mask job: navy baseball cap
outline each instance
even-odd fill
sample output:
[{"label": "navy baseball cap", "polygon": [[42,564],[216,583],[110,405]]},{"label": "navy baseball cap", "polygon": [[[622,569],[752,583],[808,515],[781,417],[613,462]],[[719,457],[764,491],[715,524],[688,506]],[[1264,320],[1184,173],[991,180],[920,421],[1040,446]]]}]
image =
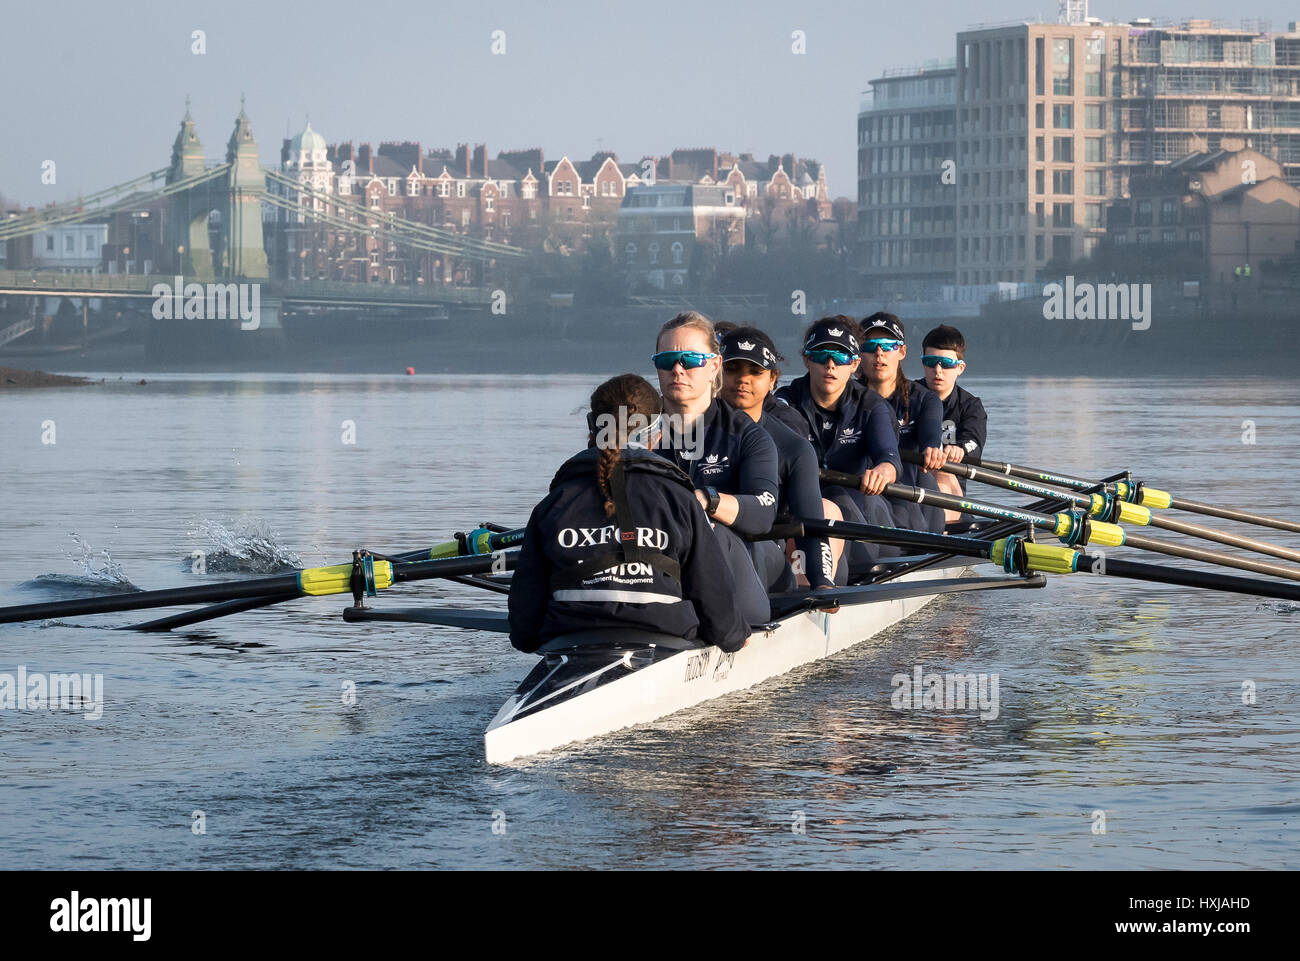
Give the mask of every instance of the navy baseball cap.
[{"label": "navy baseball cap", "polygon": [[804,351],[830,346],[836,347],[855,355],[860,352],[860,346],[849,325],[835,319],[825,318],[815,322],[810,329],[803,346]]},{"label": "navy baseball cap", "polygon": [[894,315],[882,312],[878,312],[864,319],[861,323],[865,339],[875,339],[885,337],[906,343],[905,330],[901,321]]},{"label": "navy baseball cap", "polygon": [[778,361],[775,353],[757,338],[740,335],[729,332],[723,335],[721,347],[723,363],[735,360],[746,360],[766,370],[776,370]]}]

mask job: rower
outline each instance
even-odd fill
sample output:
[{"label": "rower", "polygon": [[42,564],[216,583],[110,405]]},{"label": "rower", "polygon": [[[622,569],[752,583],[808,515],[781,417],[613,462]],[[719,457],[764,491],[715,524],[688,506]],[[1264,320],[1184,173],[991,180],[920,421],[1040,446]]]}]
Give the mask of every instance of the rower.
[{"label": "rower", "polygon": [[[723,383],[721,397],[725,402],[750,417],[770,435],[777,449],[780,490],[778,501],[779,512],[816,520],[843,519],[835,505],[821,497],[817,455],[806,437],[806,424],[799,414],[772,394],[780,376],[779,363],[782,359],[769,335],[753,326],[730,326],[721,336]],[[785,565],[785,582],[774,589],[787,591],[802,580],[814,589],[834,588],[839,570],[841,584],[847,583],[847,566],[839,564],[843,540],[805,537],[787,545],[787,559],[798,549],[803,562],[793,567]]]},{"label": "rower", "polygon": [[[846,520],[883,526],[895,526],[891,509],[881,494],[887,484],[896,481],[901,470],[892,411],[880,396],[853,377],[858,367],[860,344],[856,321],[842,314],[816,320],[804,333],[803,358],[807,373],[777,391],[777,397],[786,401],[804,419],[804,431],[818,457],[819,467],[862,476],[861,489],[855,490],[824,484],[821,494],[837,506]],[[853,566],[869,566],[884,556],[898,556],[898,549],[859,542],[852,543],[849,556]]]},{"label": "rower", "polygon": [[727,563],[685,473],[650,450],[659,437],[661,400],[651,384],[635,374],[625,374],[602,383],[591,396],[589,447],[563,464],[552,481],[549,494],[533,510],[510,588],[508,603],[511,644],[528,653],[555,637],[580,630],[633,629],[706,641],[730,652],[744,647],[750,630],[733,596]]},{"label": "rower", "polygon": [[[941,325],[927,333],[922,343],[924,375],[924,385],[938,396],[943,406],[942,441],[948,462],[960,463],[968,456],[980,457],[987,435],[987,414],[980,399],[958,385],[957,381],[966,369],[964,337],[956,327]],[[965,480],[940,471],[935,477],[940,489],[947,493],[962,496],[965,492]],[[945,511],[948,524],[974,519],[955,511]]]},{"label": "rower", "polygon": [[758,541],[749,550],[741,537],[769,532],[776,514],[778,487],[778,457],[770,436],[749,418],[719,401],[721,361],[714,326],[705,316],[693,311],[677,315],[660,329],[652,361],[657,369],[666,425],[658,448],[660,453],[690,475],[701,505],[712,522],[731,569],[737,598],[749,625],[760,625],[771,620],[767,587],[780,577],[785,565],[782,552],[774,541]]},{"label": "rower", "polygon": [[[896,416],[899,449],[919,452],[924,460],[924,467],[905,462],[900,475],[900,483],[936,492],[940,489],[931,471],[938,471],[946,461],[942,443],[942,403],[928,388],[907,380],[902,370],[902,362],[907,352],[903,325],[895,315],[878,311],[863,320],[862,366],[859,377],[890,404]],[[899,525],[938,533],[944,530],[944,510],[927,504],[919,505],[904,501],[894,501],[891,505]]]}]

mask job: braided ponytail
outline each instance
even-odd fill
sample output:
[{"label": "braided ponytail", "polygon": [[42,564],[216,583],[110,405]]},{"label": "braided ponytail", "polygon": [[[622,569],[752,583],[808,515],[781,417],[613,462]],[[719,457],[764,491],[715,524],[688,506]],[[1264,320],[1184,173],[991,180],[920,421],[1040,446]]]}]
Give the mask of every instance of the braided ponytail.
[{"label": "braided ponytail", "polygon": [[[596,472],[597,486],[604,499],[604,510],[607,517],[614,517],[615,509],[609,480],[621,461],[621,450],[627,443],[627,433],[647,424],[662,412],[662,399],[656,390],[642,377],[628,373],[610,379],[597,387],[590,399],[593,436],[592,443],[600,449]],[[617,426],[612,435],[606,429],[599,426],[603,420],[608,427],[611,417]]]}]

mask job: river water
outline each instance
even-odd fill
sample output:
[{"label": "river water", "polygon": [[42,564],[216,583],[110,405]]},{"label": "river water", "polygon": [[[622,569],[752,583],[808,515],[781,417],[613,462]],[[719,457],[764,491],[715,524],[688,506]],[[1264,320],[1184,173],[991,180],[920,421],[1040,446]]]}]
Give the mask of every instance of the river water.
[{"label": "river water", "polygon": [[[397,624],[346,625],[341,597],[300,600],[163,635],[113,631],[157,612],[0,627],[0,671],[102,673],[103,714],[0,709],[0,843],[10,866],[183,868],[566,867],[1232,868],[1300,866],[1300,605],[1078,575],[1054,579],[1047,589],[947,597],[870,642],[741,694],[514,768],[484,764],[482,730],[533,663],[498,635]],[[340,563],[356,545],[389,552],[427,546],[485,521],[521,525],[560,462],[584,442],[582,408],[596,377],[205,375],[113,375],[101,385],[0,394],[0,605],[59,599],[122,581],[147,589],[207,583],[291,564]],[[1089,475],[1127,469],[1179,495],[1292,517],[1300,516],[1300,391],[1292,380],[1072,379],[972,380],[991,414],[989,456]],[[999,675],[998,717],[965,710],[894,710],[892,677],[922,671]],[[502,607],[499,597],[464,586],[428,582],[387,592],[372,604]],[[1300,537],[1255,531],[1297,548]]]}]

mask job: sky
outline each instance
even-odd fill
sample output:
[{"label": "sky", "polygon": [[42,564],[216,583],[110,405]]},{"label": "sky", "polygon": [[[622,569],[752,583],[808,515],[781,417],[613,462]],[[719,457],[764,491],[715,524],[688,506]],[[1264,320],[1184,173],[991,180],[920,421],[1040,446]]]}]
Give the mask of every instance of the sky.
[{"label": "sky", "polygon": [[[712,147],[759,156],[791,152],[824,162],[832,197],[856,195],[856,117],[864,89],[885,70],[954,56],[955,33],[975,23],[1057,19],[1054,0],[911,0],[907,3],[744,0],[657,0],[643,5],[572,0],[461,3],[317,0],[292,4],[280,0],[160,3],[47,0],[0,9],[6,81],[0,101],[0,196],[28,205],[62,201],[166,167],[187,94],[207,156],[222,160],[243,93],[265,165],[278,165],[281,139],[302,130],[307,119],[330,143],[417,140],[426,148],[486,142],[489,152],[540,146],[548,159],[585,159],[598,149],[614,150],[624,162],[682,147]],[[1123,22],[1138,16],[1161,18],[1263,19],[1282,31],[1300,8],[1283,0],[1150,0],[1116,3],[1093,1],[1089,14]],[[802,31],[805,53],[794,53],[795,31]],[[203,54],[195,53],[194,31],[202,31]]]}]

